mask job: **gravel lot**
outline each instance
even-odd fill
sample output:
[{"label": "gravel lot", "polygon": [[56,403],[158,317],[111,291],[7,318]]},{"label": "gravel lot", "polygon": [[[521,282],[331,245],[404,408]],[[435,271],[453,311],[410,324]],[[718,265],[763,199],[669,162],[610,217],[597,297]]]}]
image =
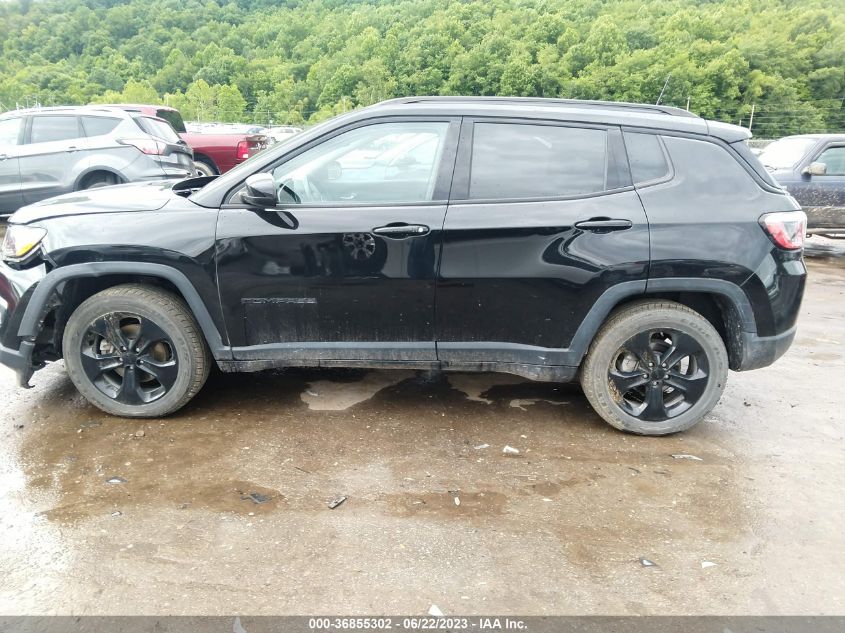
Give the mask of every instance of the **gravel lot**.
[{"label": "gravel lot", "polygon": [[[35,375],[33,390],[17,390],[10,371],[0,368],[0,614],[162,614],[425,613],[434,603],[446,614],[845,614],[845,451],[845,395],[845,267],[829,262],[813,262],[796,344],[776,366],[745,374],[732,374],[723,400],[706,422],[683,435],[644,439],[619,433],[602,423],[575,386],[526,382],[504,375],[422,375],[411,372],[293,371],[213,377],[200,396],[176,417],[142,422],[107,417],[82,401],[58,363]],[[332,510],[327,503],[344,495],[348,500]],[[503,455],[505,445],[519,449],[519,456]]]}]

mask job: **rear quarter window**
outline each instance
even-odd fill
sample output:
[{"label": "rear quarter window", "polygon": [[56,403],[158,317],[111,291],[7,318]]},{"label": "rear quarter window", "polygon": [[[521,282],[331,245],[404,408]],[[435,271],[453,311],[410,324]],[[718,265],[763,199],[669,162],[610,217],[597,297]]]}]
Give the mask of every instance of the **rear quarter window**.
[{"label": "rear quarter window", "polygon": [[662,139],[671,158],[675,173],[675,178],[683,181],[686,191],[702,199],[725,197],[752,198],[760,194],[760,187],[732,153],[715,143],[685,138],[665,136]]},{"label": "rear quarter window", "polygon": [[740,156],[768,186],[775,188],[782,188],[772,176],[759,159],[751,150],[746,141],[739,141],[732,144],[731,146]]},{"label": "rear quarter window", "polygon": [[105,135],[113,131],[117,126],[121,120],[117,118],[109,117],[81,116],[82,123],[86,136],[91,137]]},{"label": "rear quarter window", "polygon": [[607,176],[607,135],[606,130],[548,125],[498,123],[475,123],[473,132],[469,195],[469,199],[518,199],[563,197],[594,193],[606,190]]},{"label": "rear quarter window", "polygon": [[170,143],[178,143],[181,139],[168,122],[150,117],[140,116],[135,118],[136,122],[141,129],[148,134],[155,137]]},{"label": "rear quarter window", "polygon": [[156,111],[156,115],[160,118],[166,120],[173,128],[176,132],[181,133],[187,132],[182,118],[180,112],[172,110],[164,110],[160,109]]}]

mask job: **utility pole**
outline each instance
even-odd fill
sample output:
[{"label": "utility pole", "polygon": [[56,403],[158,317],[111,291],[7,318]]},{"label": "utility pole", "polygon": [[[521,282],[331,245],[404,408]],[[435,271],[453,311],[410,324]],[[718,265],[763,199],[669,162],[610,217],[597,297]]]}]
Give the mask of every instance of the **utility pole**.
[{"label": "utility pole", "polygon": [[688,95],[686,106],[686,110],[689,111],[690,107],[691,96]]},{"label": "utility pole", "polygon": [[753,103],[752,105],[749,122],[748,127],[748,128],[750,132],[753,124],[753,121],[755,109],[756,104]]}]

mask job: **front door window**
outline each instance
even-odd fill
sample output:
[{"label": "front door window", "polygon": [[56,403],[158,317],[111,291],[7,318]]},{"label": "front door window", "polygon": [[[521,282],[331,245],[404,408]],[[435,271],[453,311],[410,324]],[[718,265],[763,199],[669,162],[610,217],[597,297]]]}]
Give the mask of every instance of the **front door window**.
[{"label": "front door window", "polygon": [[445,122],[404,122],[376,124],[350,130],[326,141],[285,162],[272,171],[281,204],[297,203],[322,205],[357,204],[384,205],[398,203],[422,203],[432,201],[440,159],[449,123]]}]

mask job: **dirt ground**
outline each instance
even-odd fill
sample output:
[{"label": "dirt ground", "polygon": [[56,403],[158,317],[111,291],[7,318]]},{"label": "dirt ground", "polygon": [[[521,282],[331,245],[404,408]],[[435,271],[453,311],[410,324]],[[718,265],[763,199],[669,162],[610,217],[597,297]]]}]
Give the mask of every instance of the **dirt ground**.
[{"label": "dirt ground", "polygon": [[[81,400],[58,363],[35,375],[33,390],[18,390],[8,369],[0,371],[0,614],[425,614],[433,604],[451,614],[845,614],[845,414],[845,268],[832,262],[813,263],[795,346],[774,367],[731,376],[723,399],[706,421],[684,435],[647,439],[623,434],[602,423],[575,386],[526,382],[510,376],[397,372],[285,371],[246,375],[215,375],[192,404],[171,419],[140,422],[108,417]],[[503,455],[505,445],[519,449],[519,456]],[[346,501],[332,510],[328,503],[345,495]]]}]

